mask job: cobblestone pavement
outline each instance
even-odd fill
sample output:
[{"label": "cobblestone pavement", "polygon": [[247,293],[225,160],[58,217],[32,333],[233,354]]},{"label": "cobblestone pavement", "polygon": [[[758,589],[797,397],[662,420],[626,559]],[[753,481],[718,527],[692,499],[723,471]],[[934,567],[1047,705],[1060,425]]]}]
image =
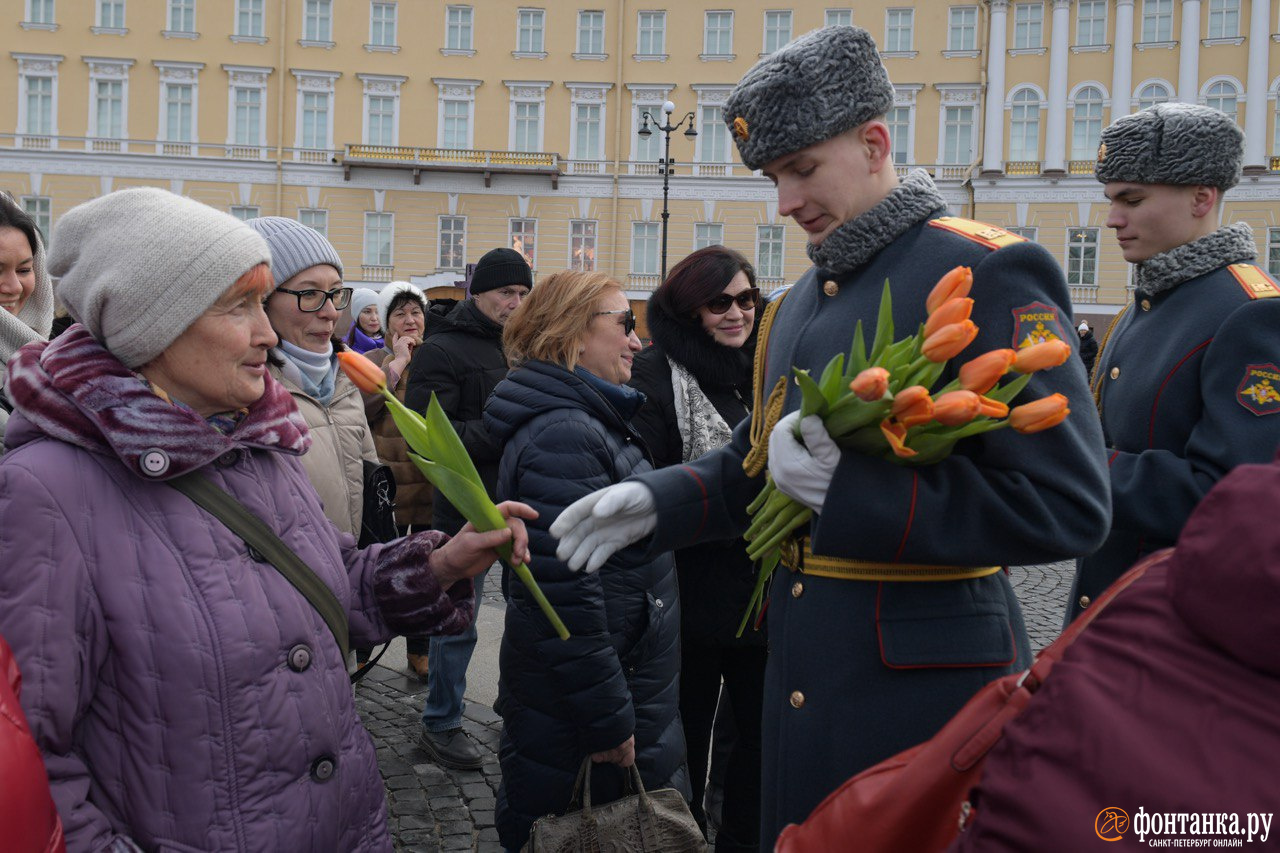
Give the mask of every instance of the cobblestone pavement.
[{"label": "cobblestone pavement", "polygon": [[[387,789],[391,831],[398,851],[444,851],[467,850],[501,853],[494,824],[495,794],[500,777],[496,754],[502,721],[488,706],[468,701],[462,726],[486,752],[485,763],[479,771],[454,771],[434,765],[418,744],[419,719],[425,695],[425,684],[379,665],[356,689],[356,705],[376,744],[379,763]],[[1019,598],[1033,649],[1041,649],[1058,635],[1074,568],[1071,562],[1011,568],[1010,575]],[[496,583],[486,585],[482,606],[504,607]]]}]

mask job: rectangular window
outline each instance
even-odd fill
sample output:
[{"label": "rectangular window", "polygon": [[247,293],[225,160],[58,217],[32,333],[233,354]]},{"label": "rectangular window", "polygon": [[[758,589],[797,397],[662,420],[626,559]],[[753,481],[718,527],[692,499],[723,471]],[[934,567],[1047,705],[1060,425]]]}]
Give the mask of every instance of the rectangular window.
[{"label": "rectangular window", "polygon": [[1098,228],[1070,228],[1068,239],[1067,280],[1069,285],[1090,286],[1097,286],[1097,264]]},{"label": "rectangular window", "polygon": [[53,134],[53,77],[27,77],[27,122],[26,133],[47,136]]},{"label": "rectangular window", "polygon": [[660,233],[659,224],[655,222],[632,222],[632,232],[631,273],[637,275],[659,275],[659,247]]},{"label": "rectangular window", "polygon": [[694,251],[714,245],[723,245],[723,223],[696,223],[694,237]]},{"label": "rectangular window", "polygon": [[756,255],[756,268],[757,276],[761,279],[781,279],[783,275],[783,243],[784,227],[779,225],[757,226]]},{"label": "rectangular window", "polygon": [[911,119],[911,107],[892,107],[886,115],[886,123],[889,129],[890,135],[891,150],[894,164],[903,165],[911,162],[910,141]]},{"label": "rectangular window", "polygon": [[230,207],[231,215],[243,221],[260,217],[260,207],[253,205],[234,205]]},{"label": "rectangular window", "polygon": [[443,104],[443,120],[441,142],[442,148],[455,149],[470,149],[469,135],[470,123],[470,102],[457,100],[445,100]]},{"label": "rectangular window", "polygon": [[519,9],[518,14],[517,53],[544,53],[544,10],[538,9]]},{"label": "rectangular window", "polygon": [[166,84],[165,111],[165,141],[174,142],[193,142],[194,103],[193,98],[193,86],[186,84]]},{"label": "rectangular window", "polygon": [[514,134],[513,147],[516,152],[537,152],[540,147],[540,131],[542,103],[518,102],[514,106]]},{"label": "rectangular window", "polygon": [[975,51],[977,43],[976,39],[977,25],[977,6],[961,6],[949,8],[948,51]]},{"label": "rectangular window", "polygon": [[122,81],[97,80],[95,88],[95,111],[96,115],[95,136],[101,138],[118,139],[123,137],[124,109],[123,101],[124,85]]},{"label": "rectangular window", "polygon": [[792,39],[792,11],[765,11],[763,52],[767,54],[777,51]]},{"label": "rectangular window", "polygon": [[264,0],[237,0],[236,9],[236,35],[240,36],[260,38],[264,36],[264,13],[263,8]]},{"label": "rectangular window", "polygon": [[396,3],[380,2],[372,2],[370,8],[370,44],[374,46],[396,46],[397,8]]},{"label": "rectangular window", "polygon": [[463,270],[465,266],[465,243],[466,221],[465,217],[457,216],[440,216],[439,221],[439,250],[438,267],[442,269]]},{"label": "rectangular window", "polygon": [[473,50],[473,9],[469,6],[449,6],[447,10],[446,27],[446,48],[452,50]]},{"label": "rectangular window", "polygon": [[261,124],[262,90],[255,88],[235,88],[234,93],[235,110],[233,142],[238,145],[259,145],[261,141]]},{"label": "rectangular window", "polygon": [[1210,0],[1209,9],[1208,38],[1234,38],[1240,35],[1240,0]]},{"label": "rectangular window", "polygon": [[578,12],[577,52],[581,54],[604,55],[604,11],[590,10]]},{"label": "rectangular window", "polygon": [[1280,275],[1280,228],[1269,228],[1268,233],[1267,260],[1268,272],[1274,278]]},{"label": "rectangular window", "polygon": [[327,238],[328,222],[328,211],[321,209],[299,209],[299,222],[304,225],[311,228]]},{"label": "rectangular window", "polygon": [[886,29],[885,52],[906,52],[912,50],[914,9],[887,9],[886,14]]},{"label": "rectangular window", "polygon": [[973,158],[973,132],[974,128],[973,107],[945,107],[943,119],[943,142],[942,163],[955,165],[971,163]]},{"label": "rectangular window", "polygon": [[1036,241],[1037,237],[1037,227],[1017,226],[1015,227],[1008,227],[1006,230],[1013,234],[1023,237],[1031,241]]},{"label": "rectangular window", "polygon": [[732,55],[733,17],[733,11],[709,11],[705,13],[704,38],[704,55]]},{"label": "rectangular window", "polygon": [[1106,34],[1106,0],[1079,0],[1078,6],[1077,29],[1077,45],[1084,46],[1097,46],[1105,44]]},{"label": "rectangular window", "polygon": [[1072,129],[1072,150],[1071,159],[1076,160],[1096,159],[1102,126],[1103,102],[1100,91],[1093,87],[1087,87],[1076,95]]},{"label": "rectangular window", "polygon": [[1043,13],[1043,5],[1039,3],[1022,3],[1014,5],[1014,30],[1013,49],[1032,49],[1042,47]]},{"label": "rectangular window", "polygon": [[730,163],[729,138],[728,131],[723,118],[723,106],[704,105],[700,107],[698,163]]},{"label": "rectangular window", "polygon": [[45,243],[46,253],[48,249],[52,224],[51,219],[51,198],[41,196],[24,196],[21,201],[24,210],[35,222],[40,231]]},{"label": "rectangular window", "polygon": [[510,242],[511,248],[522,254],[530,267],[535,267],[536,229],[536,220],[530,219],[511,219],[510,224]]},{"label": "rectangular window", "polygon": [[168,24],[167,29],[172,32],[195,33],[195,0],[168,0]]},{"label": "rectangular window", "polygon": [[594,104],[576,104],[575,109],[575,147],[570,159],[581,160],[598,160],[602,158],[601,121],[601,106]]},{"label": "rectangular window", "polygon": [[[636,118],[634,126],[637,130],[635,141],[635,162],[653,162],[662,157],[662,134],[652,128],[656,125],[660,125],[661,109],[660,105],[636,105]],[[645,111],[655,120],[649,122],[651,133],[647,136],[641,135],[637,132],[643,125]]]},{"label": "rectangular window", "polygon": [[302,107],[302,133],[300,142],[303,148],[322,149],[329,147],[328,129],[329,125],[329,110],[330,96],[326,93],[304,93]]},{"label": "rectangular window", "polygon": [[29,13],[28,22],[32,23],[47,24],[55,24],[55,7],[54,0],[28,0],[28,5]]},{"label": "rectangular window", "polygon": [[638,34],[637,51],[638,55],[656,56],[665,54],[665,11],[640,11],[638,15]]},{"label": "rectangular window", "polygon": [[125,5],[124,0],[99,0],[97,7],[97,26],[102,28],[121,29],[125,28]]},{"label": "rectangular window", "polygon": [[1173,0],[1143,0],[1142,42],[1165,42],[1173,40],[1172,30],[1173,16]]},{"label": "rectangular window", "polygon": [[365,212],[365,219],[363,262],[364,266],[392,266],[393,240],[393,214]]},{"label": "rectangular window", "polygon": [[852,26],[852,9],[829,9],[825,10],[824,23],[825,26]]},{"label": "rectangular window", "polygon": [[332,0],[305,0],[303,38],[306,41],[327,42],[332,41]]},{"label": "rectangular window", "polygon": [[367,144],[376,145],[395,145],[394,121],[395,117],[395,98],[386,96],[368,96]]},{"label": "rectangular window", "polygon": [[597,222],[585,220],[571,220],[569,265],[571,269],[582,271],[595,271],[595,266],[597,231]]}]

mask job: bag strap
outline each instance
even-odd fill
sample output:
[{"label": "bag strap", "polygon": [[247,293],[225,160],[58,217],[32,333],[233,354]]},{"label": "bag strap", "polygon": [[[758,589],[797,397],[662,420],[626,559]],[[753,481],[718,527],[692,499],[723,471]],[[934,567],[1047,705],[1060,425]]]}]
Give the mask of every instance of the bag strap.
[{"label": "bag strap", "polygon": [[270,563],[306,598],[325,621],[338,644],[344,663],[348,656],[348,623],[345,609],[331,590],[310,567],[293,552],[264,523],[233,496],[207,478],[194,471],[166,481],[169,485],[181,492],[216,518]]}]

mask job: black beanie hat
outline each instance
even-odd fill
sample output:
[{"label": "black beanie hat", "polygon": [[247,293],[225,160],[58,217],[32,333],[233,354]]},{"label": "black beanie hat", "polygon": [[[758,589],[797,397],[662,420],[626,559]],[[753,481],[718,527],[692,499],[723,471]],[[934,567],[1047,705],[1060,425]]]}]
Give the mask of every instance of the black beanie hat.
[{"label": "black beanie hat", "polygon": [[512,285],[522,285],[532,290],[533,281],[531,268],[521,253],[509,248],[498,248],[490,251],[481,257],[474,270],[469,289],[472,295]]}]

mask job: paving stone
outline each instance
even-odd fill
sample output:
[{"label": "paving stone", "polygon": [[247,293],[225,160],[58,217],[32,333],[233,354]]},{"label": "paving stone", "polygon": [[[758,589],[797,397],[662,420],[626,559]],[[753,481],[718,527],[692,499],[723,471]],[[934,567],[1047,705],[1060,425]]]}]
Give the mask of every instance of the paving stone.
[{"label": "paving stone", "polygon": [[468,819],[470,812],[465,806],[459,805],[438,810],[434,812],[435,818],[441,822],[461,820]]},{"label": "paving stone", "polygon": [[442,822],[441,827],[441,832],[442,836],[447,837],[466,834],[469,838],[473,830],[473,826],[470,820],[459,820],[457,821]]},{"label": "paving stone", "polygon": [[499,842],[487,840],[478,840],[475,850],[479,853],[505,853],[505,850]]},{"label": "paving stone", "polygon": [[440,850],[444,851],[463,850],[472,850],[474,843],[470,833],[464,836],[445,836],[441,841]]},{"label": "paving stone", "polygon": [[384,784],[388,790],[395,791],[419,787],[419,780],[412,774],[407,774],[386,778]]},{"label": "paving stone", "polygon": [[491,787],[483,782],[476,782],[464,784],[461,789],[462,796],[467,800],[471,800],[479,798],[490,798],[494,795]]},{"label": "paving stone", "polygon": [[484,777],[480,770],[468,770],[466,771],[455,771],[452,775],[453,779],[460,784],[464,785],[468,783],[478,783],[484,781]]},{"label": "paving stone", "polygon": [[465,807],[465,804],[461,798],[455,795],[450,796],[440,796],[428,799],[428,803],[434,813],[452,807]]},{"label": "paving stone", "polygon": [[484,810],[473,808],[470,811],[472,820],[477,828],[483,828],[495,826],[495,813],[491,810]]},{"label": "paving stone", "polygon": [[400,817],[399,822],[400,829],[405,830],[428,829],[434,830],[436,823],[434,819],[429,817],[420,815],[407,814]]},{"label": "paving stone", "polygon": [[452,781],[447,771],[443,768],[437,765],[429,763],[415,764],[412,768],[415,773],[422,781],[424,787]]},{"label": "paving stone", "polygon": [[443,783],[430,786],[425,788],[426,795],[429,799],[449,796],[456,797],[460,794],[458,785],[450,781]]},{"label": "paving stone", "polygon": [[494,811],[496,807],[496,799],[491,796],[480,798],[472,800],[468,800],[467,806],[473,813],[478,810]]},{"label": "paving stone", "polygon": [[487,828],[480,831],[478,835],[477,840],[481,842],[498,842],[499,838],[496,828]]}]

